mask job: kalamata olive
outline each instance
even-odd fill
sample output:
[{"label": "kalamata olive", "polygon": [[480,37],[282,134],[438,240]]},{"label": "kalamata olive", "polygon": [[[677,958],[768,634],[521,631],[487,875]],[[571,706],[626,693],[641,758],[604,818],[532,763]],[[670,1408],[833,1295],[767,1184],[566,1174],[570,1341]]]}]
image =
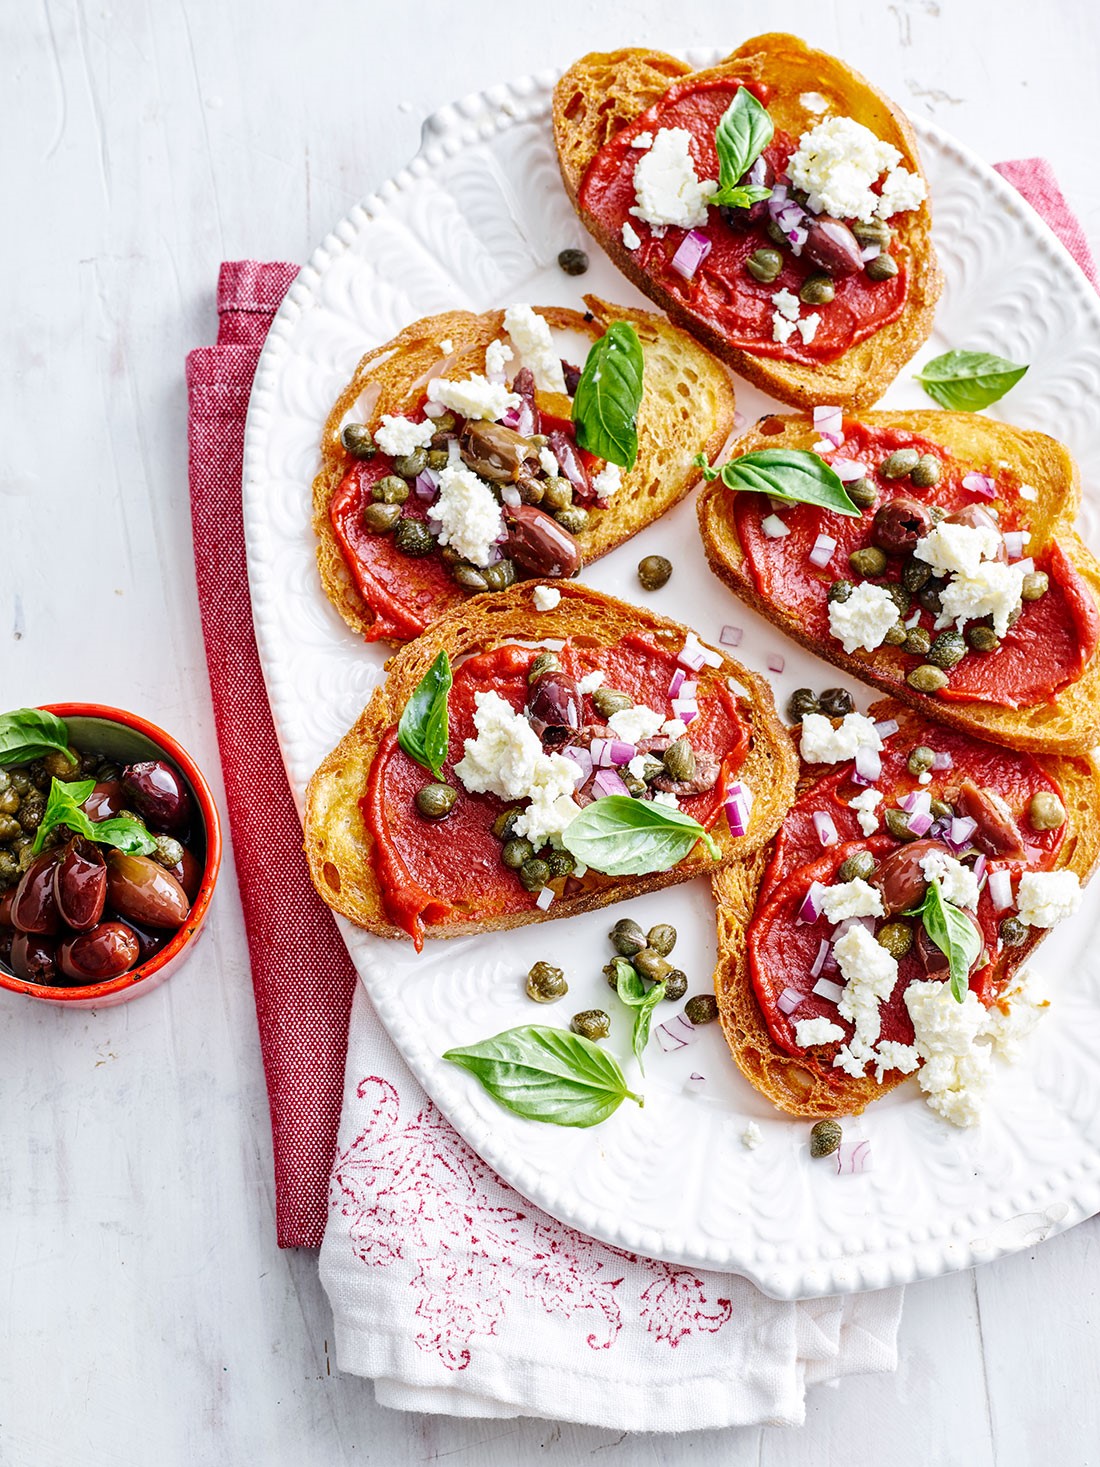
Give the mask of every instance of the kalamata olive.
[{"label": "kalamata olive", "polygon": [[[945,977],[949,969],[949,959],[929,937],[922,922],[916,928],[915,952],[929,978]],[[979,950],[968,972],[972,973],[982,962],[981,943]],[[962,916],[981,934],[977,924],[969,912],[962,912]]]},{"label": "kalamata olive", "polygon": [[77,982],[99,982],[118,976],[134,966],[140,955],[140,943],[134,931],[125,923],[117,921],[105,921],[88,931],[61,943],[57,955],[61,971],[69,978]]},{"label": "kalamata olive", "polygon": [[119,851],[111,851],[108,857],[107,891],[110,907],[123,918],[154,928],[175,929],[182,925],[190,908],[187,893],[172,874],[147,857],[125,854]]},{"label": "kalamata olive", "polygon": [[10,958],[14,939],[17,934],[13,928],[0,928],[0,962],[10,966]]},{"label": "kalamata olive", "polygon": [[191,798],[179,774],[169,765],[162,760],[138,762],[123,770],[122,789],[127,803],[135,809],[150,826],[162,831],[173,831],[187,826],[191,815]]},{"label": "kalamata olive", "polygon": [[919,863],[933,851],[945,852],[942,843],[932,839],[919,839],[910,842],[884,859],[871,879],[871,884],[878,888],[886,916],[893,916],[920,905],[926,891],[928,883]]},{"label": "kalamata olive", "polygon": [[12,939],[8,961],[14,974],[25,981],[53,985],[57,978],[56,944],[54,940],[40,935],[16,932]]},{"label": "kalamata olive", "polygon": [[901,555],[911,553],[919,540],[928,534],[931,527],[931,518],[928,510],[920,501],[908,496],[899,496],[886,501],[877,511],[873,519],[872,538],[878,547],[889,554]]},{"label": "kalamata olive", "polygon": [[582,697],[573,676],[555,669],[543,675],[530,686],[527,707],[528,718],[534,730],[545,745],[559,745],[567,741],[569,734],[579,729],[582,723]]},{"label": "kalamata olive", "polygon": [[15,888],[9,888],[0,894],[0,927],[13,927],[14,923],[11,916],[11,910],[15,894]]},{"label": "kalamata olive", "polygon": [[803,256],[835,278],[856,273],[863,268],[861,247],[850,229],[840,221],[829,219],[815,219],[809,225],[806,239],[802,247]]},{"label": "kalamata olive", "polygon": [[169,870],[183,888],[190,902],[194,903],[202,883],[203,865],[199,860],[187,847],[183,847],[183,855],[180,862]]},{"label": "kalamata olive", "polygon": [[54,890],[54,870],[60,859],[60,850],[54,849],[35,857],[23,875],[16,889],[11,909],[12,923],[22,932],[43,935],[54,935],[61,925]]},{"label": "kalamata olive", "polygon": [[118,781],[104,781],[96,783],[91,793],[85,801],[82,807],[92,820],[96,821],[116,817],[126,804],[121,785]]},{"label": "kalamata olive", "polygon": [[576,541],[570,533],[551,516],[533,505],[507,506],[504,513],[508,537],[503,547],[504,553],[534,576],[567,578],[575,575],[581,567],[581,554]]},{"label": "kalamata olive", "polygon": [[133,922],[125,924],[133,931],[137,939],[139,947],[139,953],[138,962],[143,964],[164,946],[171,938],[171,934],[146,929]]},{"label": "kalamata olive", "polygon": [[487,420],[469,419],[460,438],[460,447],[463,459],[479,476],[492,482],[506,483],[516,480],[526,460],[538,460],[538,447],[527,438],[513,429]]},{"label": "kalamata olive", "polygon": [[[742,232],[763,221],[768,217],[768,202],[765,198],[747,207],[719,206],[719,213],[723,220],[733,228]],[[761,155],[751,169],[743,175],[739,182],[742,186],[758,182],[763,186],[771,188],[775,181],[775,172],[768,160]]]},{"label": "kalamata olive", "polygon": [[87,931],[100,921],[105,903],[107,886],[107,871],[102,849],[95,843],[82,837],[75,837],[65,848],[54,870],[54,893],[59,914],[63,922],[76,931]]},{"label": "kalamata olive", "polygon": [[960,815],[976,820],[977,828],[972,838],[975,845],[988,855],[1002,855],[1017,858],[1025,854],[1024,843],[1014,816],[1002,797],[991,789],[978,787],[972,780],[966,779],[961,783],[956,805]]}]

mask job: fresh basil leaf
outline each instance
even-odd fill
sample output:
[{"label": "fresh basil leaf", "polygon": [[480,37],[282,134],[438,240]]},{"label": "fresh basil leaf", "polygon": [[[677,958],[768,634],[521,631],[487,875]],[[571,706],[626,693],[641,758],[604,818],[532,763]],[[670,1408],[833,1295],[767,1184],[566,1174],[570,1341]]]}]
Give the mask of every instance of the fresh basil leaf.
[{"label": "fresh basil leaf", "polygon": [[766,449],[747,453],[728,461],[718,470],[711,469],[702,453],[696,456],[695,463],[704,469],[704,479],[719,477],[730,490],[757,492],[792,503],[806,503],[843,515],[859,517],[861,512],[851,499],[834,470],[817,453],[795,449]]},{"label": "fresh basil leaf", "polygon": [[449,740],[448,694],[453,682],[447,650],[441,650],[432,665],[417,686],[405,707],[398,725],[398,741],[402,749],[414,760],[431,771],[437,779],[441,778],[443,765],[448,752]]},{"label": "fresh basil leaf", "polygon": [[45,838],[51,831],[61,826],[98,843],[109,845],[128,854],[150,855],[156,848],[156,843],[142,822],[127,816],[117,816],[98,822],[91,820],[82,806],[95,788],[95,780],[63,782],[53,778],[42,820],[36,833],[32,853],[36,855],[43,849]]},{"label": "fresh basil leaf", "polygon": [[770,196],[772,189],[758,185],[739,185],[739,181],[752,166],[774,137],[774,125],[766,109],[746,87],[742,86],[738,90],[719,122],[714,136],[719,164],[719,190],[709,201],[712,205],[747,206]]},{"label": "fresh basil leaf", "polygon": [[645,1002],[646,994],[645,983],[634,967],[625,958],[617,957],[613,960],[616,976],[616,992],[622,1002],[633,1009]]},{"label": "fresh basil leaf", "polygon": [[666,988],[664,981],[658,981],[647,993],[642,1003],[635,1008],[632,1035],[632,1048],[639,1065],[640,1072],[644,1075],[644,1051],[649,1041],[652,1017],[655,1008],[664,999]]},{"label": "fresh basil leaf", "polygon": [[638,451],[637,419],[643,392],[644,356],[635,328],[627,323],[614,321],[590,349],[573,400],[572,418],[576,428],[578,444],[588,452],[627,469],[634,468]]},{"label": "fresh basil leaf", "polygon": [[977,930],[963,912],[943,897],[940,882],[934,879],[930,881],[921,916],[927,936],[948,959],[950,980],[953,997],[960,1003],[964,1001],[969,985],[969,972],[981,949],[981,940]]},{"label": "fresh basil leaf", "polygon": [[69,750],[69,738],[67,726],[63,720],[44,710],[32,708],[22,708],[0,715],[0,767],[27,763],[50,752],[59,751],[67,754]]},{"label": "fresh basil leaf", "polygon": [[1016,364],[997,355],[963,350],[952,350],[926,363],[916,378],[930,397],[943,408],[961,411],[979,411],[1002,398],[1028,371],[1028,366]]},{"label": "fresh basil leaf", "polygon": [[496,1101],[506,1108],[525,1118],[563,1126],[588,1127],[607,1119],[627,1097],[642,1107],[644,1100],[629,1089],[624,1075],[615,1058],[591,1041],[564,1029],[532,1025],[511,1029],[475,1045],[447,1050],[442,1057],[469,1070]]},{"label": "fresh basil leaf", "polygon": [[151,855],[156,849],[156,842],[147,829],[140,821],[124,816],[119,816],[92,823],[92,839],[99,843],[109,845],[125,854],[138,855]]},{"label": "fresh basil leaf", "polygon": [[700,839],[716,859],[721,853],[720,846],[701,824],[680,810],[627,796],[609,795],[590,803],[567,827],[562,836],[562,843],[575,858],[599,873],[615,876],[647,874],[671,869],[689,854]]}]

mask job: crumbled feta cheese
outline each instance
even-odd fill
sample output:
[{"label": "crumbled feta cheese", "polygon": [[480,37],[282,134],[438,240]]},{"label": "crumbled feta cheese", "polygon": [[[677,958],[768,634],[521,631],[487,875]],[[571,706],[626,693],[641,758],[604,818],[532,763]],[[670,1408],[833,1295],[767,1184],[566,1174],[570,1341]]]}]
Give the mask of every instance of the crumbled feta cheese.
[{"label": "crumbled feta cheese", "polygon": [[493,690],[475,692],[475,739],[465,739],[463,759],[454,766],[455,775],[470,793],[491,793],[504,800],[526,799],[531,802],[515,822],[515,834],[526,837],[537,850],[552,836],[559,836],[580,811],[573,798],[575,763],[559,754],[546,754],[530,723]]},{"label": "crumbled feta cheese", "polygon": [[797,321],[800,310],[800,301],[788,288],[784,288],[772,295],[771,299],[774,307],[780,316],[790,321]]},{"label": "crumbled feta cheese", "polygon": [[486,349],[486,374],[491,379],[503,373],[506,363],[514,357],[511,348],[501,340],[497,339],[491,342]]},{"label": "crumbled feta cheese", "polygon": [[922,177],[901,167],[890,170],[882,184],[879,201],[874,212],[880,219],[888,219],[896,213],[917,209],[927,197],[927,189]]},{"label": "crumbled feta cheese", "polygon": [[749,1121],[742,1132],[741,1137],[742,1144],[746,1149],[753,1150],[760,1146],[763,1140],[763,1133],[758,1123],[754,1121]]},{"label": "crumbled feta cheese", "polygon": [[842,1047],[834,1058],[832,1067],[841,1069],[855,1079],[865,1077],[867,1063],[877,1058],[873,1046],[865,1043],[854,1035],[849,1044]]},{"label": "crumbled feta cheese", "polygon": [[638,704],[630,708],[614,713],[608,720],[608,725],[617,738],[629,743],[636,743],[640,740],[656,735],[664,722],[664,715],[656,712],[643,704]]},{"label": "crumbled feta cheese", "polygon": [[772,329],[773,341],[782,344],[786,344],[797,329],[797,322],[786,319],[775,311],[772,318]]},{"label": "crumbled feta cheese", "polygon": [[627,764],[628,771],[637,779],[643,779],[646,765],[646,756],[638,754],[634,756]]},{"label": "crumbled feta cheese", "polygon": [[439,545],[451,545],[467,560],[478,566],[487,566],[496,543],[505,527],[500,507],[488,485],[467,467],[460,463],[446,465],[440,472],[439,494],[432,506],[432,517],[440,522]]},{"label": "crumbled feta cheese", "polygon": [[1002,537],[994,526],[969,526],[944,521],[933,527],[927,535],[917,541],[913,554],[942,574],[961,573],[969,575],[976,574],[982,561],[993,559],[1002,543]]},{"label": "crumbled feta cheese", "polygon": [[813,313],[799,320],[796,324],[804,344],[810,344],[814,338],[821,319],[820,313]]},{"label": "crumbled feta cheese", "polygon": [[454,344],[452,338],[443,338],[439,344],[439,350],[444,355],[451,355],[454,351]]},{"label": "crumbled feta cheese", "polygon": [[533,604],[536,611],[546,612],[556,609],[561,601],[561,591],[554,587],[539,585],[533,591]]},{"label": "crumbled feta cheese", "polygon": [[[788,176],[793,187],[807,193],[809,209],[840,219],[854,218],[867,222],[877,215],[884,218],[899,210],[916,207],[924,198],[923,180],[899,167],[902,157],[899,151],[850,117],[832,115],[803,134],[788,164]],[[883,201],[871,187],[886,172],[891,194]]]},{"label": "crumbled feta cheese", "polygon": [[826,113],[830,105],[828,101],[821,93],[812,91],[800,94],[799,99],[800,104],[806,111],[816,114]]},{"label": "crumbled feta cheese", "polygon": [[663,129],[656,133],[652,145],[635,166],[633,177],[636,203],[629,213],[652,225],[673,225],[688,229],[707,224],[707,202],[717,188],[717,182],[699,180],[690,151],[691,133],[683,128]]},{"label": "crumbled feta cheese", "polygon": [[899,620],[898,606],[886,587],[864,581],[856,585],[846,600],[828,602],[828,610],[830,631],[832,636],[841,642],[845,652],[850,654],[859,648],[872,652],[881,645],[887,633]]},{"label": "crumbled feta cheese", "polygon": [[643,131],[635,135],[631,142],[631,147],[638,149],[647,149],[652,147],[654,141],[653,134],[647,131]]},{"label": "crumbled feta cheese", "polygon": [[384,453],[394,458],[410,455],[418,448],[427,446],[436,430],[434,423],[429,419],[422,423],[416,423],[404,416],[384,414],[374,436],[377,446]]},{"label": "crumbled feta cheese", "polygon": [[870,836],[878,830],[880,822],[874,808],[884,799],[881,792],[875,789],[868,788],[848,801],[849,808],[855,811],[863,836]]},{"label": "crumbled feta cheese", "polygon": [[544,446],[539,449],[539,463],[544,473],[549,477],[556,477],[560,475],[560,466],[556,457],[548,447]]},{"label": "crumbled feta cheese", "polygon": [[885,1073],[890,1070],[899,1070],[905,1074],[913,1073],[920,1063],[920,1056],[915,1046],[906,1045],[896,1041],[884,1040],[878,1045],[875,1055],[875,1079],[881,1085]]},{"label": "crumbled feta cheese", "polygon": [[836,884],[825,889],[820,900],[821,911],[830,922],[837,923],[848,917],[885,916],[879,891],[863,879],[857,878],[851,881]]},{"label": "crumbled feta cheese", "polygon": [[630,250],[636,250],[642,243],[641,238],[629,221],[624,221],[622,226],[621,233],[622,240],[625,247]]},{"label": "crumbled feta cheese", "polygon": [[1027,872],[1020,877],[1016,897],[1018,919],[1029,926],[1046,929],[1053,927],[1059,921],[1073,914],[1078,908],[1081,898],[1080,882],[1076,873],[1070,870]]},{"label": "crumbled feta cheese", "polygon": [[1028,484],[1021,484],[1019,487],[1019,496],[1023,499],[1029,501],[1037,500],[1038,496],[1038,489]]},{"label": "crumbled feta cheese", "polygon": [[980,887],[973,871],[943,850],[934,849],[920,860],[920,868],[927,881],[938,880],[942,897],[955,906],[976,910]]},{"label": "crumbled feta cheese", "polygon": [[873,1045],[878,1041],[881,1028],[880,1003],[889,998],[898,979],[898,962],[861,924],[850,927],[834,945],[833,952],[845,982],[844,992],[838,1003],[839,1014],[853,1023],[857,1038],[867,1045]]},{"label": "crumbled feta cheese", "polygon": [[620,466],[609,461],[594,477],[591,482],[598,499],[608,499],[621,487],[622,477],[622,470]]},{"label": "crumbled feta cheese", "polygon": [[679,801],[677,797],[674,793],[666,791],[658,791],[653,794],[652,803],[674,809],[679,809]]},{"label": "crumbled feta cheese", "polygon": [[578,682],[578,689],[583,694],[589,694],[602,686],[606,678],[602,671],[597,670],[584,675]]},{"label": "crumbled feta cheese", "polygon": [[1020,1057],[1022,1040],[1030,1034],[1040,1018],[1050,1005],[1046,984],[1041,976],[1026,968],[1018,971],[1009,987],[1004,990],[988,1012],[986,1028],[995,1052],[1011,1063]]},{"label": "crumbled feta cheese", "polygon": [[432,378],[428,384],[428,396],[430,400],[467,418],[495,421],[501,418],[509,409],[520,406],[520,397],[508,391],[505,384],[491,383],[481,374],[472,374],[466,381],[456,381],[444,378]]},{"label": "crumbled feta cheese", "polygon": [[865,745],[877,751],[883,747],[882,740],[872,721],[864,715],[854,712],[845,716],[840,725],[835,729],[825,715],[809,713],[803,718],[800,750],[803,760],[808,763],[834,763],[853,758],[860,747]]},{"label": "crumbled feta cheese", "polygon": [[549,323],[527,304],[520,303],[508,306],[504,318],[504,327],[524,364],[532,371],[537,389],[565,394],[565,380],[560,356],[553,342]]},{"label": "crumbled feta cheese", "polygon": [[989,1046],[975,1043],[987,1025],[987,1013],[975,994],[968,989],[961,1004],[954,998],[949,983],[936,981],[910,982],[903,997],[914,1028],[914,1046],[924,1062],[918,1073],[918,1081],[932,1109],[957,1126],[969,1126],[979,1121],[982,1101],[991,1073],[991,1052]]},{"label": "crumbled feta cheese", "polygon": [[796,1021],[795,1026],[796,1043],[803,1049],[811,1046],[843,1040],[845,1036],[844,1029],[824,1016]]},{"label": "crumbled feta cheese", "polygon": [[673,718],[665,721],[662,725],[661,730],[662,734],[674,739],[681,737],[687,732],[687,725],[685,721],[677,718]]},{"label": "crumbled feta cheese", "polygon": [[918,782],[922,785],[929,785],[932,781],[932,776],[930,772],[926,771],[918,775]]},{"label": "crumbled feta cheese", "polygon": [[981,563],[975,574],[956,574],[941,593],[941,612],[934,625],[939,629],[954,621],[960,630],[968,620],[991,616],[994,631],[1000,638],[1007,634],[1010,618],[1021,604],[1021,593],[1025,571],[1021,563],[1009,564],[991,561]]}]

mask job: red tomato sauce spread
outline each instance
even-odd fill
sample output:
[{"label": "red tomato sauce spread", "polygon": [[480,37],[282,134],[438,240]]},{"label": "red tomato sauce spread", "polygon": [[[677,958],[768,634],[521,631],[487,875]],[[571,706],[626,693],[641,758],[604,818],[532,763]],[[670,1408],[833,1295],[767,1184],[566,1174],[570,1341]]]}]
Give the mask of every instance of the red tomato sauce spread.
[{"label": "red tomato sauce spread", "polygon": [[[738,227],[724,221],[716,207],[709,210],[705,232],[712,248],[689,281],[672,267],[672,259],[688,231],[671,225],[660,235],[628,212],[635,205],[634,170],[643,153],[630,145],[638,134],[679,127],[691,133],[691,151],[697,175],[702,181],[720,176],[714,131],[741,84],[724,77],[672,87],[651,107],[620,130],[600,149],[587,168],[579,193],[581,207],[619,239],[624,222],[634,227],[643,242],[632,252],[637,264],[698,322],[719,333],[731,346],[760,355],[808,364],[835,360],[900,315],[907,295],[907,273],[903,266],[892,279],[876,282],[861,272],[835,279],[835,297],[829,305],[817,308],[821,320],[809,345],[797,333],[784,345],[773,340],[773,295],[786,288],[795,295],[818,266],[783,249],[783,268],[773,283],[759,283],[746,271],[745,262],[756,250],[776,248],[766,231],[767,217]],[[779,178],[797,147],[796,139],[778,129],[763,155]],[[757,84],[746,84],[765,105],[768,98]]]},{"label": "red tomato sauce spread", "polygon": [[[527,674],[539,648],[507,645],[468,658],[455,668],[449,700],[449,750],[442,777],[459,792],[453,809],[444,821],[425,820],[416,810],[415,793],[433,777],[398,746],[396,726],[386,733],[375,756],[360,807],[372,841],[371,857],[388,915],[421,949],[426,927],[442,922],[490,920],[536,907],[536,897],[501,860],[502,845],[491,829],[501,811],[514,805],[489,794],[467,794],[453,768],[463,758],[465,741],[474,737],[475,692],[493,690],[519,713],[524,710],[528,692]],[[723,677],[700,673],[699,713],[690,723],[688,736],[696,754],[709,754],[721,763],[721,774],[711,790],[681,799],[680,808],[709,830],[722,813],[725,788],[745,758],[750,736]],[[669,709],[668,689],[677,657],[639,634],[629,634],[614,646],[567,643],[558,654],[562,670],[579,679],[599,669],[607,683],[657,711]],[[581,879],[571,876],[552,884],[569,894],[606,883],[610,879],[590,871]],[[585,723],[602,723],[585,694]]]},{"label": "red tomato sauce spread", "polygon": [[[780,829],[746,937],[752,983],[770,1033],[779,1048],[799,1057],[820,1077],[838,1085],[845,1083],[844,1071],[831,1067],[839,1042],[805,1051],[796,1044],[795,1025],[803,1020],[824,1017],[844,1028],[847,1042],[854,1027],[839,1015],[836,1004],[813,991],[817,979],[811,973],[821,942],[834,931],[826,917],[800,924],[797,916],[812,882],[835,883],[840,865],[857,851],[868,850],[879,863],[902,845],[886,829],[881,814],[911,792],[927,788],[933,801],[946,799],[966,777],[1000,795],[1014,815],[1024,842],[1025,858],[987,857],[986,872],[1051,869],[1067,829],[1035,830],[1027,817],[1033,795],[1048,791],[1061,798],[1061,789],[1030,756],[990,745],[943,727],[927,730],[927,744],[953,758],[951,769],[932,773],[932,783],[922,787],[906,766],[914,740],[903,731],[884,741],[881,776],[874,785],[882,793],[879,832],[866,838],[848,801],[860,793],[850,761],[822,777],[800,795]],[[1004,950],[997,931],[1003,913],[995,911],[987,880],[980,891],[976,916],[988,958],[971,972],[970,988],[987,1008],[993,1004],[1006,980],[999,979],[996,960]],[[914,1031],[903,997],[909,983],[927,978],[914,945],[898,962],[898,982],[880,1007],[881,1039],[913,1044]],[[825,812],[835,825],[839,842],[823,850],[813,819],[814,812]],[[777,1004],[785,988],[802,996],[789,1016]],[[835,964],[827,962],[820,976],[844,984]]]},{"label": "red tomato sauce spread", "polygon": [[[1056,541],[1050,541],[1033,554],[1035,569],[1049,575],[1049,590],[1037,600],[1023,602],[1020,616],[992,653],[969,652],[948,674],[949,681],[936,697],[1016,708],[1052,701],[1061,689],[1078,680],[1100,641],[1100,614],[1085,582]],[[774,540],[763,533],[762,522],[769,513],[768,500],[759,494],[737,493],[733,513],[749,572],[758,591],[772,603],[793,610],[808,635],[826,645],[840,646],[830,633],[827,594],[831,583],[842,578],[861,579],[848,569],[850,553],[871,545],[873,507],[856,519],[804,504],[784,505],[780,514],[790,533]],[[835,456],[862,462],[879,493],[877,504],[902,494],[953,513],[969,505],[998,506],[1001,532],[1029,529],[1031,504],[1019,495],[1020,481],[1009,469],[996,469],[996,501],[987,501],[961,484],[973,466],[957,462],[942,446],[902,429],[872,429],[845,420],[845,441]],[[931,488],[917,488],[908,480],[887,480],[876,467],[896,448],[911,448],[936,457],[943,466],[940,481]],[[859,648],[849,656],[858,661],[873,660],[876,672],[903,684],[907,674],[924,659],[883,644],[872,655]],[[808,559],[820,532],[837,540],[828,566],[820,569]],[[888,585],[899,581],[903,557],[890,556],[883,576],[870,578],[875,584]],[[919,610],[919,624],[935,637],[935,616],[914,601],[905,621]]]}]

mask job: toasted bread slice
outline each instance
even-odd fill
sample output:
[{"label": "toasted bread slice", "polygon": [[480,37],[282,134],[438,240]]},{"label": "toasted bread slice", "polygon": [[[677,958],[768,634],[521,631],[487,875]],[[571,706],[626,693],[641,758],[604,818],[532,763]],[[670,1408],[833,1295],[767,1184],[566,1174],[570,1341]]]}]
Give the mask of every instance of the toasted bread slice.
[{"label": "toasted bread slice", "polygon": [[[630,633],[640,633],[678,651],[688,630],[679,624],[600,593],[574,581],[560,582],[561,602],[553,612],[534,612],[531,586],[521,584],[504,593],[475,596],[393,657],[386,681],[374,693],[361,718],[316,772],[308,788],[304,844],[314,882],[322,898],[333,908],[376,935],[392,938],[407,936],[387,916],[371,859],[371,841],[358,806],[381,738],[396,724],[413,690],[443,647],[453,660],[509,642],[554,639],[614,644]],[[755,796],[747,835],[733,839],[723,815],[712,833],[723,851],[717,862],[700,847],[671,871],[626,878],[601,877],[587,889],[555,901],[547,912],[535,909],[484,922],[472,920],[426,927],[427,936],[449,937],[523,925],[538,920],[571,916],[708,873],[737,856],[760,850],[773,837],[793,796],[798,761],[775,710],[767,682],[724,654],[721,668],[704,670],[699,677],[735,681],[739,713],[751,728],[751,745],[738,777],[749,785]],[[439,839],[447,840],[445,822],[439,828]]]},{"label": "toasted bread slice", "polygon": [[[639,454],[607,510],[593,510],[588,528],[576,537],[585,563],[603,556],[664,514],[699,481],[701,471],[693,460],[700,451],[711,456],[722,448],[734,425],[734,389],[725,368],[686,335],[653,313],[622,307],[587,295],[588,314],[560,307],[536,308],[554,329],[581,333],[595,340],[615,321],[629,321],[638,333],[645,360],[643,395],[638,422]],[[349,574],[329,517],[330,502],[352,462],[340,439],[341,427],[355,403],[373,430],[383,414],[409,412],[417,407],[430,375],[461,377],[484,371],[486,347],[503,334],[503,309],[477,315],[462,310],[421,319],[364,356],[330,412],[322,438],[322,466],[313,483],[313,524],[318,540],[318,561],[324,590],[349,627],[368,636],[375,617]],[[467,597],[456,585],[452,604],[461,605]],[[453,350],[444,355],[439,343],[450,340]]]},{"label": "toasted bread slice", "polygon": [[[697,509],[704,548],[713,572],[770,621],[815,653],[935,719],[993,741],[1036,752],[1085,753],[1100,742],[1100,654],[1087,663],[1082,677],[1049,702],[1024,709],[1001,708],[982,703],[947,701],[922,694],[888,676],[891,664],[885,648],[871,654],[861,649],[848,655],[833,637],[821,642],[808,635],[800,618],[790,610],[772,604],[758,593],[746,564],[733,513],[733,494],[716,478],[699,497]],[[1081,497],[1077,466],[1064,445],[1042,433],[1015,428],[973,412],[908,411],[860,413],[858,421],[870,427],[902,428],[933,441],[976,469],[1007,462],[1039,495],[1029,507],[1031,555],[1056,538],[1100,604],[1100,565],[1072,527]],[[819,438],[809,417],[801,415],[774,415],[741,437],[733,447],[736,455],[766,448],[809,448]]]},{"label": "toasted bread slice", "polygon": [[702,324],[642,269],[622,242],[578,205],[582,178],[595,155],[617,130],[654,104],[669,87],[682,81],[720,77],[763,82],[775,90],[767,106],[777,128],[797,137],[822,118],[799,100],[804,95],[822,96],[832,111],[852,117],[901,152],[903,167],[923,175],[915,136],[904,114],[864,78],[843,62],[789,34],[774,33],[750,39],[716,66],[694,74],[687,64],[670,55],[637,48],[586,55],[567,70],[556,86],[553,107],[555,139],[564,186],[584,223],[618,267],[675,321],[744,377],[787,404],[802,406],[825,402],[860,408],[876,401],[930,333],[934,309],[944,284],[932,244],[930,204],[896,216],[891,251],[908,272],[908,291],[901,315],[834,361],[808,365],[760,355],[731,346],[721,333]]},{"label": "toasted bread slice", "polygon": [[[778,1047],[772,1039],[754,990],[749,968],[746,935],[771,852],[765,851],[722,868],[711,881],[716,904],[718,948],[715,987],[724,1034],[739,1067],[749,1081],[778,1108],[798,1117],[819,1118],[856,1114],[907,1078],[898,1071],[887,1071],[880,1085],[873,1077],[853,1078],[837,1071],[835,1084],[828,1084],[795,1057]],[[1071,827],[1060,850],[1055,869],[1074,870],[1084,884],[1100,858],[1100,824],[1095,816],[1100,803],[1100,767],[1093,756],[1074,758],[1043,755],[1036,761],[1061,786]],[[996,984],[999,993],[1046,934],[1044,930],[1031,928],[1025,944],[1003,951]],[[897,719],[903,734],[909,729],[915,744],[928,725],[909,709],[889,699],[873,706],[869,714],[876,719]],[[834,766],[802,765],[799,794]]]}]

